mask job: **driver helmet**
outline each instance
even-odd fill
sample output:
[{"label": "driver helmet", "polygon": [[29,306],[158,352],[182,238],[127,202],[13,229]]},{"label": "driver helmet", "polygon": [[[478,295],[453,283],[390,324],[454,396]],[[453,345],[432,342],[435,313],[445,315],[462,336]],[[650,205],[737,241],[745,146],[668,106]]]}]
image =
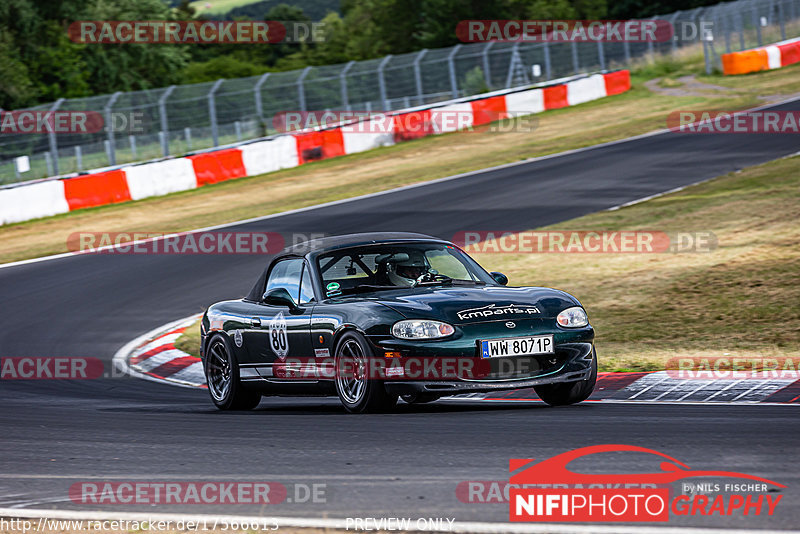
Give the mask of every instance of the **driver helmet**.
[{"label": "driver helmet", "polygon": [[418,278],[428,271],[428,265],[421,253],[410,252],[407,259],[394,262],[389,261],[388,277],[393,285],[404,287],[409,287],[413,285]]}]

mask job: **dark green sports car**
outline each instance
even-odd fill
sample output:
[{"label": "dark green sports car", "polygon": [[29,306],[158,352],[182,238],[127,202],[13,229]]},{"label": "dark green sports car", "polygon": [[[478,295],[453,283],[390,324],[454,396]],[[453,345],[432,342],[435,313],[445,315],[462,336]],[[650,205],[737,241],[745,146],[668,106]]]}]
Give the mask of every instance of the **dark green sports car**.
[{"label": "dark green sports car", "polygon": [[499,272],[488,273],[453,243],[421,234],[399,233],[368,233],[323,238],[295,245],[275,256],[246,298],[216,303],[203,315],[201,353],[211,399],[219,409],[252,409],[264,395],[337,395],[349,412],[374,412],[392,409],[400,396],[408,403],[430,402],[446,395],[533,387],[541,399],[554,406],[584,401],[593,391],[597,374],[594,332],[579,301],[565,292],[542,287],[507,287],[508,278]]}]

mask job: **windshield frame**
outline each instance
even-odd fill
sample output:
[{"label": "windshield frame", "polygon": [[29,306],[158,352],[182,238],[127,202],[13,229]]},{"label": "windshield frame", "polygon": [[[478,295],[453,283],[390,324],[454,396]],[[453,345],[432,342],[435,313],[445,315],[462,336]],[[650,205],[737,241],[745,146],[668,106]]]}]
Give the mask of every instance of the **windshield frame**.
[{"label": "windshield frame", "polygon": [[[459,247],[446,241],[408,240],[410,241],[396,241],[369,243],[350,245],[329,250],[320,251],[314,255],[312,263],[318,279],[323,299],[358,296],[364,293],[405,289],[408,290],[435,287],[468,286],[499,286],[496,280],[482,266]],[[405,287],[394,285],[378,285],[372,284],[374,273],[368,269],[370,274],[364,278],[364,283],[354,287],[362,287],[366,290],[347,290],[335,295],[328,295],[327,285],[339,279],[327,279],[322,269],[327,259],[336,258],[335,263],[359,250],[361,254],[369,254],[370,249],[392,247],[406,247],[404,246],[418,247],[422,249],[431,249],[446,250],[463,265],[465,269],[476,280],[452,279],[445,281],[421,283],[413,287]]]}]

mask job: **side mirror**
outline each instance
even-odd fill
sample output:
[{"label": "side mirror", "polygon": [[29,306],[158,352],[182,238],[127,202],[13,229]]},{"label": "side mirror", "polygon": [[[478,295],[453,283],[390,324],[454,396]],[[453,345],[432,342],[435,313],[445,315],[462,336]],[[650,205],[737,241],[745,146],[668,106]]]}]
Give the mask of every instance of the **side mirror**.
[{"label": "side mirror", "polygon": [[277,306],[285,306],[292,310],[296,309],[297,305],[289,293],[285,288],[273,288],[265,293],[262,298],[264,303]]},{"label": "side mirror", "polygon": [[500,272],[491,272],[490,274],[495,281],[499,284],[504,286],[508,284],[508,280],[509,281],[507,276]]}]

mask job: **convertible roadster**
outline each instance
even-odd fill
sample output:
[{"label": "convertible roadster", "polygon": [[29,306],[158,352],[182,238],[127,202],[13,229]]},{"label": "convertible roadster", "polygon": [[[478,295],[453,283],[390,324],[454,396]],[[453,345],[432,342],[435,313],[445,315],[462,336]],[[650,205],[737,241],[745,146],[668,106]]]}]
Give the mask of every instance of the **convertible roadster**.
[{"label": "convertible roadster", "polygon": [[400,397],[408,403],[428,403],[446,395],[533,387],[540,398],[550,405],[567,405],[585,400],[594,390],[597,372],[594,332],[579,301],[563,291],[538,287],[506,287],[508,277],[498,272],[488,273],[456,245],[427,235],[404,233],[366,233],[318,239],[290,247],[273,258],[246,298],[213,304],[204,315],[201,326],[201,352],[208,388],[215,406],[224,410],[255,408],[263,395],[337,395],[347,411],[355,413],[389,411]]}]

